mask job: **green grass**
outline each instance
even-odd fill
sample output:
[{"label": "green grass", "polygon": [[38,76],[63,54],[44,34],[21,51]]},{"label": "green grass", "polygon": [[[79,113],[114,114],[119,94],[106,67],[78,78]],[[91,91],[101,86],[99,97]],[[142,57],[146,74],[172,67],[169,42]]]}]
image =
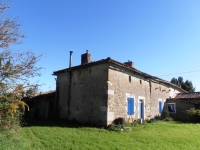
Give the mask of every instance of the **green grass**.
[{"label": "green grass", "polygon": [[62,150],[60,149],[73,150],[85,150],[89,149],[94,150],[98,149],[119,150],[146,150],[150,149],[155,150],[173,150],[171,149],[180,150],[196,150],[200,150],[200,124],[185,123],[171,122],[157,122],[155,123],[149,123],[147,124],[134,126],[131,131],[111,131],[101,128],[74,126],[73,125],[61,126],[37,126],[23,127],[14,137],[10,135],[4,133],[0,135],[0,149],[4,150],[6,149],[10,150],[11,149],[16,150],[27,149],[27,150],[31,149],[36,150],[34,149]]}]

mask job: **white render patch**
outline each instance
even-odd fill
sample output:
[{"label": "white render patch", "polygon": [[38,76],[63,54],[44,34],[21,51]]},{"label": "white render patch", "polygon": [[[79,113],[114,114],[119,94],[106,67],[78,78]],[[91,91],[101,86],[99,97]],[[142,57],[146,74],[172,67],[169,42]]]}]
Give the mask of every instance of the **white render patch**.
[{"label": "white render patch", "polygon": [[107,94],[112,95],[114,95],[114,90],[107,90]]},{"label": "white render patch", "polygon": [[147,112],[150,112],[150,107],[147,107]]},{"label": "white render patch", "polygon": [[107,83],[108,85],[112,86],[112,82],[108,80]]},{"label": "white render patch", "polygon": [[126,97],[129,97],[134,98],[136,97],[132,94],[128,93],[126,93]]},{"label": "white render patch", "polygon": [[109,121],[113,121],[114,119],[114,112],[108,112],[107,115],[107,120]]},{"label": "white render patch", "polygon": [[101,106],[100,108],[102,112],[107,112],[107,106]]}]

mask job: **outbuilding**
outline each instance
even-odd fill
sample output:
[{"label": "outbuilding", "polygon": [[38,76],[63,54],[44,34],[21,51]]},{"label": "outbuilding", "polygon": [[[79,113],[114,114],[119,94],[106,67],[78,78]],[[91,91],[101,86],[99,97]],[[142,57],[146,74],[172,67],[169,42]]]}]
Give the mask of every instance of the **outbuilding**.
[{"label": "outbuilding", "polygon": [[189,116],[187,115],[186,110],[188,110],[192,108],[196,109],[200,109],[200,92],[193,92],[191,93],[178,93],[172,98],[168,98],[166,101],[166,109],[170,112],[170,116],[175,119],[178,120],[184,121],[188,121],[189,120]]}]

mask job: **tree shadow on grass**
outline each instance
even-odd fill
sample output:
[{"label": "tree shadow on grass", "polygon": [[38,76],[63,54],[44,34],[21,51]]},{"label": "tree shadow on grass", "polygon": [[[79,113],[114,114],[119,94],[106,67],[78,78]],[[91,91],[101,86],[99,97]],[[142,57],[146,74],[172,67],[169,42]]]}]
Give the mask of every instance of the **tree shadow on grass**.
[{"label": "tree shadow on grass", "polygon": [[187,120],[174,120],[173,123],[176,124],[200,124],[200,122],[199,121]]},{"label": "tree shadow on grass", "polygon": [[99,127],[94,125],[92,124],[83,124],[78,122],[74,120],[75,121],[69,121],[62,119],[64,120],[58,119],[46,119],[30,118],[24,118],[22,122],[22,127],[40,126],[47,127],[63,127],[74,128],[89,127],[96,127],[94,128]]}]

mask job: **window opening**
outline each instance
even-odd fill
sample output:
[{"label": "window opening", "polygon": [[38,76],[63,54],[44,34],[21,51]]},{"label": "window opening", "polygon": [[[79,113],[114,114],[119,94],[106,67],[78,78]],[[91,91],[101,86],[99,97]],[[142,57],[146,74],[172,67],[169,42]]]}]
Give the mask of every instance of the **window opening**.
[{"label": "window opening", "polygon": [[131,83],[131,76],[129,76],[129,83]]},{"label": "window opening", "polygon": [[170,113],[176,113],[176,107],[175,103],[168,103],[167,106],[167,108]]}]

